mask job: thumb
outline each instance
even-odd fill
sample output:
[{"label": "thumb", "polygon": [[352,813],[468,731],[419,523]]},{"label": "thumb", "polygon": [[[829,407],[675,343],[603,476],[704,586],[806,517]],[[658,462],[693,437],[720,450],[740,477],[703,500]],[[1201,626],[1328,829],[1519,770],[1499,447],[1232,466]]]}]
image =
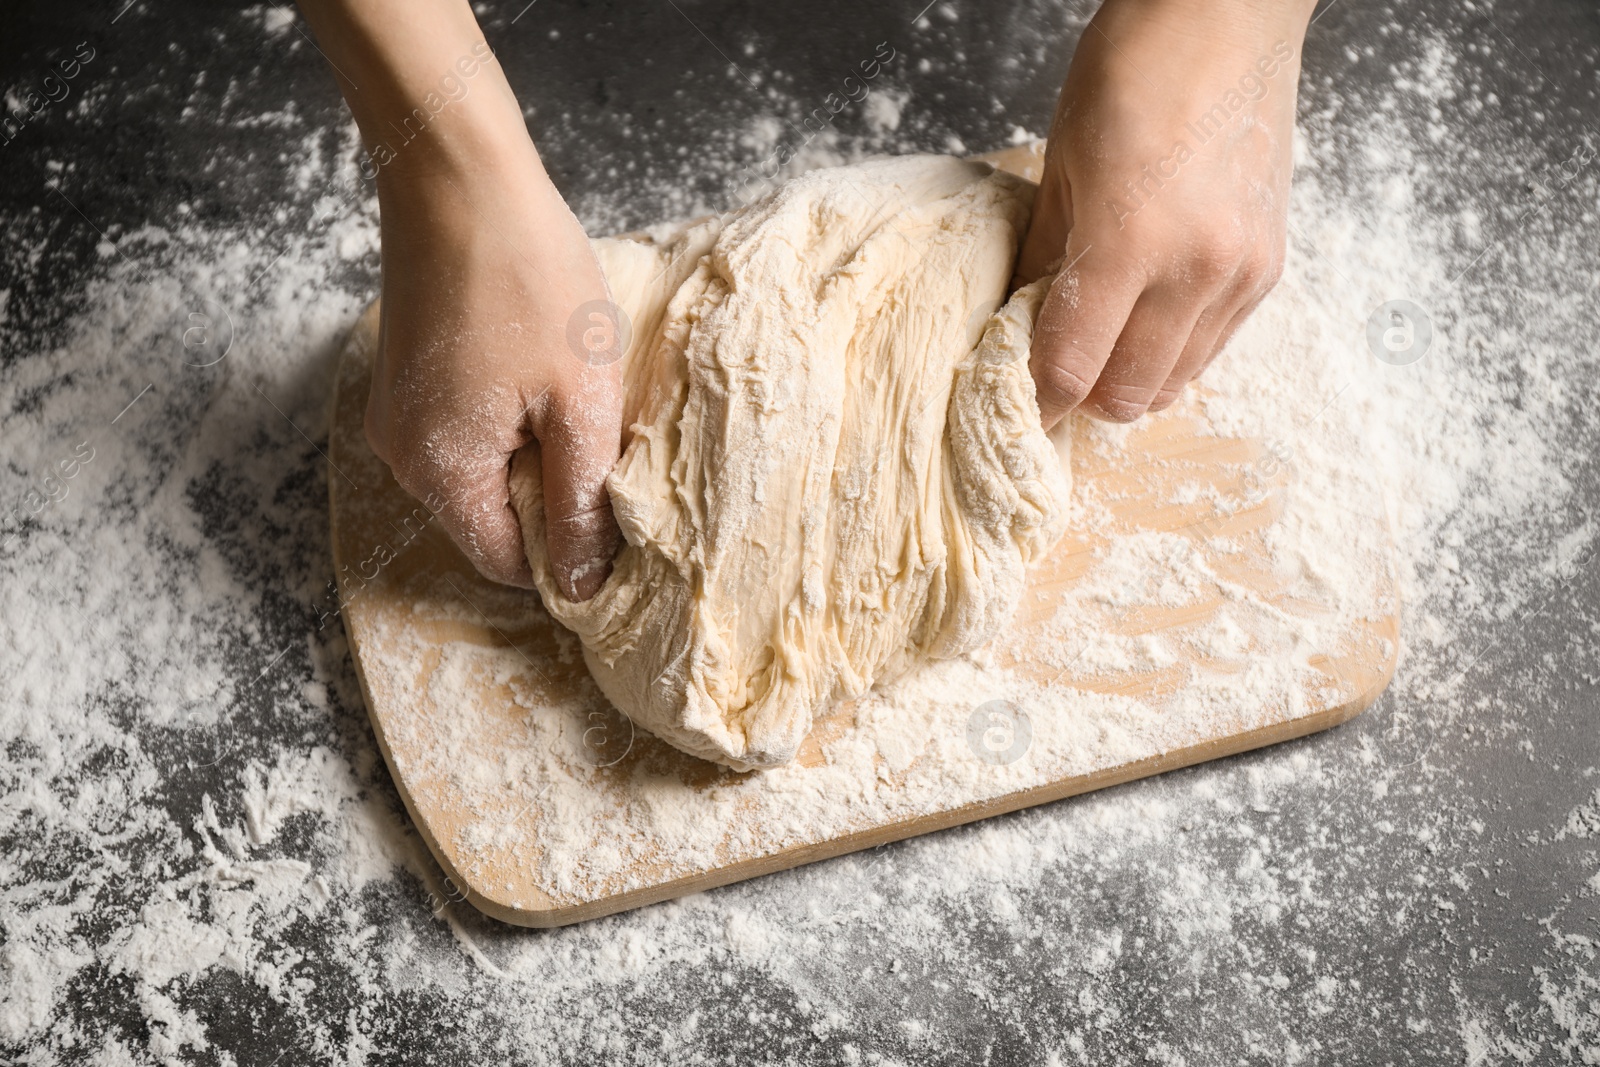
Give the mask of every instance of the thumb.
[{"label": "thumb", "polygon": [[1035,196],[1029,226],[1019,251],[1012,283],[1013,291],[1041,277],[1063,256],[1074,221],[1069,184],[1065,176],[1063,164],[1048,149],[1044,174]]}]

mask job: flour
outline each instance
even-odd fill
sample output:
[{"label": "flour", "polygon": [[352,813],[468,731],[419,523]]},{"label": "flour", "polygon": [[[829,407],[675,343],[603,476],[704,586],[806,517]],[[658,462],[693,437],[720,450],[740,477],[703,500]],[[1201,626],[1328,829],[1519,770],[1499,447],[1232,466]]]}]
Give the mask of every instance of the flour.
[{"label": "flour", "polygon": [[[1593,493],[1593,170],[1517,199],[1441,195],[1441,173],[1473,179],[1538,151],[1452,57],[1483,53],[1519,71],[1527,61],[1493,30],[1496,7],[1479,33],[1377,23],[1379,45],[1351,43],[1349,65],[1391,65],[1399,81],[1364,97],[1327,46],[1308,79],[1286,282],[1254,321],[1255,341],[1290,329],[1307,347],[1252,367],[1225,356],[1202,382],[1220,396],[1247,384],[1291,405],[1308,425],[1276,428],[1298,473],[1330,469],[1330,492],[1367,464],[1396,534],[1407,643],[1391,695],[1351,727],[1305,742],[544,935],[481,921],[442,878],[408,824],[373,744],[338,626],[316,627],[329,576],[323,458],[329,357],[372,292],[376,227],[349,129],[306,132],[306,184],[286,199],[289,221],[234,224],[152,205],[150,225],[120,229],[70,305],[43,307],[33,293],[59,266],[57,233],[23,219],[8,231],[0,387],[1,738],[0,1043],[21,1062],[373,1062],[425,1049],[437,1059],[711,1063],[814,1058],[914,1064],[969,1051],[973,1061],[1363,1062],[1378,1045],[1421,1062],[1593,1062],[1600,1044],[1590,811],[1596,786],[1592,736],[1553,730],[1593,699],[1575,680],[1599,675],[1581,596],[1596,532],[1582,505]],[[1362,332],[1372,307],[1395,297],[1419,301],[1434,319],[1434,349],[1408,368],[1374,362]],[[213,369],[184,368],[176,339],[207,294],[236,317],[234,347]],[[1260,617],[1231,610],[1190,640],[1223,662],[1245,660]],[[1164,663],[1170,651],[1111,635],[1089,648],[1076,670]],[[37,514],[24,497],[85,439],[97,455]],[[582,193],[592,232],[626,229],[633,198]],[[1108,548],[1107,572],[1182,549],[1170,538]],[[925,148],[927,103],[913,93],[902,110],[898,149]],[[1338,497],[1298,500],[1297,532],[1344,520]],[[1218,575],[1205,561],[1155,597],[1178,608]],[[886,146],[837,134],[814,145],[832,163]],[[1285,566],[1344,588],[1338,559],[1290,559]],[[690,190],[651,215],[689,216],[724,205]],[[1250,406],[1223,402],[1207,415],[1243,434],[1253,429]],[[1090,607],[1115,613],[1127,600],[1110,581],[1080,591]],[[735,173],[747,154],[715,144],[694,165]],[[970,686],[994,664],[960,663],[937,686]],[[1563,799],[1548,811],[1524,804],[1520,777]],[[120,82],[85,87],[85,107],[105,107]],[[1537,885],[1508,870],[1522,854],[1538,858]],[[886,731],[874,743],[889,767],[905,759]],[[692,832],[665,808],[649,817],[680,838]],[[305,120],[280,112],[247,117],[290,129]],[[1247,707],[1254,683],[1215,697]],[[578,807],[557,828],[606,812]],[[61,189],[83,203],[70,167]]]},{"label": "flour", "polygon": [[1565,823],[1557,833],[1558,838],[1572,837],[1589,838],[1600,836],[1600,788],[1586,802],[1572,809],[1568,815]]}]

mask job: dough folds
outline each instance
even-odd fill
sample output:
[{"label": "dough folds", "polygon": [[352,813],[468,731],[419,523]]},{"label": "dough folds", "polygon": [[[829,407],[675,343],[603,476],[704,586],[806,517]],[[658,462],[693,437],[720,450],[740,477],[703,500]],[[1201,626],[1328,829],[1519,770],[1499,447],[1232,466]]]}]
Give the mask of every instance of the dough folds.
[{"label": "dough folds", "polygon": [[549,613],[580,636],[589,670],[606,696],[639,725],[689,753],[744,770],[792,760],[817,714],[926,658],[958,656],[980,647],[1010,619],[1024,588],[1024,570],[1063,533],[1068,492],[1064,460],[1041,427],[1026,355],[1048,278],[1004,298],[1033,197],[1032,184],[979,163],[921,155],[813,172],[732,216],[696,223],[657,238],[598,239],[595,251],[631,328],[623,358],[629,410],[638,412],[626,450],[607,483],[626,544],[597,596],[581,604],[563,598],[547,564],[537,450],[526,450],[513,466],[512,491],[537,585]]}]

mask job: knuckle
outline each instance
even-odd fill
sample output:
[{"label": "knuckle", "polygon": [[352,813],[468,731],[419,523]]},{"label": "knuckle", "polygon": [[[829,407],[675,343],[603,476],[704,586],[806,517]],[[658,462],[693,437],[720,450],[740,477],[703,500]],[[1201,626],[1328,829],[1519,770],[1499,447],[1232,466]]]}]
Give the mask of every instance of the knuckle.
[{"label": "knuckle", "polygon": [[1090,407],[1106,421],[1121,423],[1133,422],[1146,413],[1150,406],[1150,397],[1141,391],[1121,386],[1110,386],[1097,390],[1090,398]]},{"label": "knuckle", "polygon": [[426,465],[427,449],[419,447],[419,443],[411,434],[402,432],[387,434],[388,462],[395,471],[398,479],[403,475],[416,477]]},{"label": "knuckle", "polygon": [[614,526],[614,519],[609,500],[602,499],[587,506],[574,509],[562,514],[546,514],[546,523],[550,533],[580,545],[603,540]]},{"label": "knuckle", "polygon": [[1169,407],[1178,400],[1184,390],[1184,385],[1179,385],[1175,387],[1165,386],[1158,390],[1148,406],[1148,412],[1153,413],[1161,411]]},{"label": "knuckle", "polygon": [[1107,249],[1090,264],[1088,255],[1080,266],[1084,268],[1092,267],[1092,272],[1085,273],[1103,288],[1116,288],[1140,286],[1150,278],[1150,257],[1147,251],[1141,252],[1152,241],[1141,241],[1137,239]]},{"label": "knuckle", "polygon": [[1198,281],[1213,285],[1221,284],[1240,273],[1244,260],[1244,251],[1234,244],[1206,245],[1198,251],[1190,261],[1190,271]]},{"label": "knuckle", "polygon": [[1265,249],[1259,261],[1259,268],[1256,276],[1260,292],[1270,291],[1281,279],[1285,265],[1285,254],[1282,246]]},{"label": "knuckle", "polygon": [[1094,411],[1106,421],[1117,423],[1131,423],[1146,413],[1148,405],[1108,397],[1095,400],[1093,404]]},{"label": "knuckle", "polygon": [[408,434],[398,434],[390,441],[391,457],[387,460],[397,483],[409,493],[421,499],[435,492],[459,505],[461,499],[471,497],[478,481],[478,472],[450,458],[450,450],[430,446],[427,439]]},{"label": "knuckle", "polygon": [[1196,227],[1194,241],[1188,257],[1188,272],[1197,280],[1205,283],[1218,284],[1236,276],[1246,269],[1253,250],[1235,231],[1214,225]]},{"label": "knuckle", "polygon": [[544,387],[533,391],[533,398],[524,406],[537,435],[542,441],[554,436],[574,440],[582,440],[620,430],[624,399],[618,365],[564,370]]},{"label": "knuckle", "polygon": [[[1107,294],[1142,289],[1159,273],[1159,243],[1153,238],[1137,236],[1125,239],[1104,238],[1104,244],[1093,244],[1072,269],[1069,279],[1080,296],[1097,299]],[[1068,274],[1064,269],[1060,277],[1067,278]]]},{"label": "knuckle", "polygon": [[1074,408],[1088,397],[1095,383],[1058,359],[1042,361],[1036,370],[1035,378],[1038,390],[1051,407]]},{"label": "knuckle", "polygon": [[458,546],[483,576],[504,584],[514,584],[522,573],[520,547],[516,554],[508,553],[502,545],[487,543],[479,530],[464,529],[456,532],[455,539]]},{"label": "knuckle", "polygon": [[1138,284],[1146,277],[1151,248],[1159,246],[1155,236],[1146,227],[1130,225],[1125,233],[1085,225],[1083,229],[1081,250],[1074,253],[1072,244],[1054,248],[1055,260],[1046,265],[1057,269],[1056,284],[1097,289]]},{"label": "knuckle", "polygon": [[1239,273],[1241,281],[1247,285],[1254,286],[1262,282],[1271,268],[1271,254],[1269,249],[1261,246],[1252,246],[1245,251],[1240,262]]}]

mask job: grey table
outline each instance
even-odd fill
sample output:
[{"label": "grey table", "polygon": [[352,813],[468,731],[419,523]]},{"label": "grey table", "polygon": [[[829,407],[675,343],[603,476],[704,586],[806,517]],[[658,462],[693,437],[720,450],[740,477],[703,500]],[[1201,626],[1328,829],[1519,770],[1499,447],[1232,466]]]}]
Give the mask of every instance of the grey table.
[{"label": "grey table", "polygon": [[[1480,5],[1333,0],[1309,33],[1302,104],[1333,190],[1379,111],[1411,130],[1416,197],[1443,215],[1473,203],[1492,237],[1450,253],[1469,271],[1439,321],[1488,305],[1505,312],[1473,370],[1500,381],[1505,409],[1548,411],[1547,441],[1563,456],[1563,496],[1506,519],[1462,513],[1450,568],[1434,545],[1410,545],[1428,592],[1414,611],[1451,620],[1455,641],[1416,641],[1394,689],[1361,720],[1316,738],[557,933],[500,928],[445,897],[376,753],[337,624],[318,625],[328,563],[322,434],[330,334],[298,353],[284,306],[321,299],[345,317],[376,291],[376,250],[317,241],[326,219],[371,218],[364,191],[326,199],[354,157],[336,86],[308,39],[275,8],[164,0],[66,5],[20,0],[0,10],[0,85],[66,95],[9,127],[0,150],[0,416],[4,616],[0,732],[0,1048],[14,1062],[166,1061],[265,1065],[316,1062],[1403,1063],[1596,1062],[1600,1055],[1600,734],[1596,720],[1600,579],[1589,565],[1595,503],[1595,271],[1600,252],[1593,142],[1600,13],[1582,2]],[[868,150],[991,149],[1019,126],[1041,133],[1085,9],[1051,3],[900,5],[494,2],[479,7],[556,178],[593,229],[619,229],[728,200],[728,178],[763,152],[740,140],[763,115],[795,123],[882,41],[897,50],[875,90],[909,93],[895,131],[852,106],[835,118],[829,143]],[[209,275],[224,289],[240,351],[214,368],[184,368],[183,332]],[[95,441],[84,490],[36,513],[21,504],[80,438]],[[1555,353],[1562,391],[1519,372],[1519,354],[1535,343]],[[1406,90],[1443,51],[1456,92],[1442,99]],[[269,297],[284,248],[310,288]],[[53,73],[83,42],[93,54],[68,80]],[[299,782],[309,801],[266,796],[270,781]]]}]

